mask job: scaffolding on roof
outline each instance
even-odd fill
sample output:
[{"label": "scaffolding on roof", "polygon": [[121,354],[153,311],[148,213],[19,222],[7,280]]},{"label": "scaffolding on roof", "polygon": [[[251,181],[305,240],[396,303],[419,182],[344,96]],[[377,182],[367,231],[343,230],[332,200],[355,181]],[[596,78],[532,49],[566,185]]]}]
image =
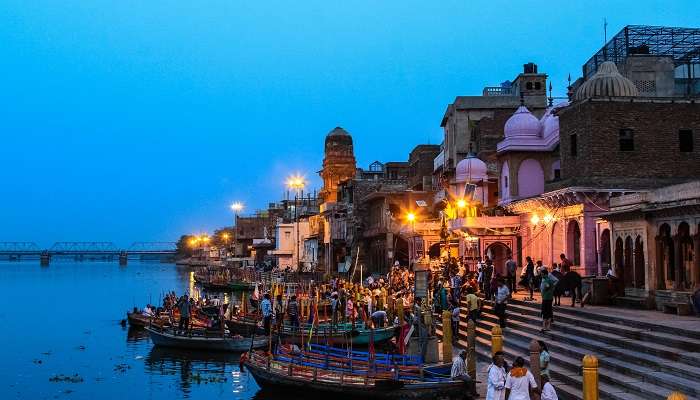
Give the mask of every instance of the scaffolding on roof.
[{"label": "scaffolding on roof", "polygon": [[597,71],[599,65],[606,61],[612,61],[618,64],[624,61],[627,56],[635,54],[645,54],[659,56],[671,56],[676,67],[686,64],[691,71],[690,65],[700,65],[700,28],[688,28],[653,26],[637,25],[628,25],[613,37],[595,54],[583,65],[583,75],[586,80]]}]

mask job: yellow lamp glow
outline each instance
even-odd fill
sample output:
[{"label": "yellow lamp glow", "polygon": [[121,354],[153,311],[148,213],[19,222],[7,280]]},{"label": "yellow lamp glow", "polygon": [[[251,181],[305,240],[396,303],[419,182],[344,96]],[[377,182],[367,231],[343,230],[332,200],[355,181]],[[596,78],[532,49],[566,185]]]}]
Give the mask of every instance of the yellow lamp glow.
[{"label": "yellow lamp glow", "polygon": [[414,213],[409,213],[406,215],[406,219],[410,222],[414,222],[416,218],[416,217]]},{"label": "yellow lamp glow", "polygon": [[530,221],[533,225],[537,225],[540,221],[539,215],[533,214]]},{"label": "yellow lamp glow", "polygon": [[291,189],[303,189],[306,183],[304,177],[300,175],[296,175],[289,177],[286,182],[286,185]]},{"label": "yellow lamp glow", "polygon": [[230,207],[234,212],[240,212],[243,208],[244,207],[242,203],[238,202],[235,202],[231,204]]},{"label": "yellow lamp glow", "polygon": [[459,199],[457,202],[457,207],[461,209],[465,208],[467,206],[467,202],[463,199]]},{"label": "yellow lamp glow", "polygon": [[553,219],[553,216],[550,214],[548,213],[544,215],[543,220],[545,224],[549,224]]},{"label": "yellow lamp glow", "polygon": [[222,234],[222,238],[226,240],[229,238],[229,234],[225,232]]}]

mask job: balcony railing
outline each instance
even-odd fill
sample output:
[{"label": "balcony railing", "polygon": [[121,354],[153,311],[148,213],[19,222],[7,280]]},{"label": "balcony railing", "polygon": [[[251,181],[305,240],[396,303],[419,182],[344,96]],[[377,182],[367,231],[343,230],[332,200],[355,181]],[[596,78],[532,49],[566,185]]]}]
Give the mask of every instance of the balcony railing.
[{"label": "balcony railing", "polygon": [[499,87],[485,87],[483,90],[483,96],[511,96],[512,94],[512,88],[508,87],[503,87],[497,86]]}]

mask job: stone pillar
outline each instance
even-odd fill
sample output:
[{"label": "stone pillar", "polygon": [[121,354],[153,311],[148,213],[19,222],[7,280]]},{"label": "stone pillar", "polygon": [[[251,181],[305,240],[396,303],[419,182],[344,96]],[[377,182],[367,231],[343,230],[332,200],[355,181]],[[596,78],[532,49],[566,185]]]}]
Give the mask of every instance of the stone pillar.
[{"label": "stone pillar", "polygon": [[448,311],[443,311],[442,316],[442,326],[443,336],[442,341],[443,363],[450,363],[452,360],[452,333],[453,335],[451,324],[451,313]]},{"label": "stone pillar", "polygon": [[694,251],[693,258],[693,267],[690,276],[691,276],[692,284],[691,288],[695,288],[700,282],[700,232],[693,236],[693,247]]},{"label": "stone pillar", "polygon": [[467,370],[469,375],[473,381],[476,381],[476,363],[475,340],[475,324],[473,320],[469,319],[467,326],[468,345],[468,349]]},{"label": "stone pillar", "polygon": [[683,271],[681,247],[681,241],[679,235],[675,235],[673,238],[674,253],[675,273],[674,281],[673,286],[674,290],[681,290],[681,285],[682,275]]},{"label": "stone pillar", "polygon": [[537,383],[538,388],[541,388],[541,379],[540,360],[540,356],[541,348],[537,340],[533,339],[530,343],[529,347],[530,353],[530,369]]},{"label": "stone pillar", "polygon": [[663,242],[661,237],[657,235],[655,238],[655,250],[656,248],[654,271],[654,289],[665,289],[665,281],[663,260],[664,250]]}]

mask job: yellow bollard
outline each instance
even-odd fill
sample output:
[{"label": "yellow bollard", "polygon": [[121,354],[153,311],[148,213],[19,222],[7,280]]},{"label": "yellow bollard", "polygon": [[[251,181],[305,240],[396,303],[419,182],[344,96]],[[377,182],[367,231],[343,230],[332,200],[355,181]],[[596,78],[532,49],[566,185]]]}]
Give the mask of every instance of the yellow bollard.
[{"label": "yellow bollard", "polygon": [[683,393],[676,391],[671,393],[670,393],[667,398],[667,400],[687,400],[687,395],[686,397]]},{"label": "yellow bollard", "polygon": [[583,368],[583,400],[598,400],[599,396],[598,387],[598,361],[596,357],[592,355],[585,355],[582,360]]},{"label": "yellow bollard", "polygon": [[469,319],[467,327],[468,345],[467,371],[472,380],[476,381],[476,363],[475,340],[475,324],[473,320]]},{"label": "yellow bollard", "polygon": [[442,324],[443,336],[442,340],[443,362],[448,363],[452,362],[452,336],[451,317],[451,313],[448,311],[443,311],[442,318]]},{"label": "yellow bollard", "polygon": [[492,344],[492,355],[499,351],[502,351],[503,346],[503,342],[502,329],[497,325],[492,328],[491,336]]}]

